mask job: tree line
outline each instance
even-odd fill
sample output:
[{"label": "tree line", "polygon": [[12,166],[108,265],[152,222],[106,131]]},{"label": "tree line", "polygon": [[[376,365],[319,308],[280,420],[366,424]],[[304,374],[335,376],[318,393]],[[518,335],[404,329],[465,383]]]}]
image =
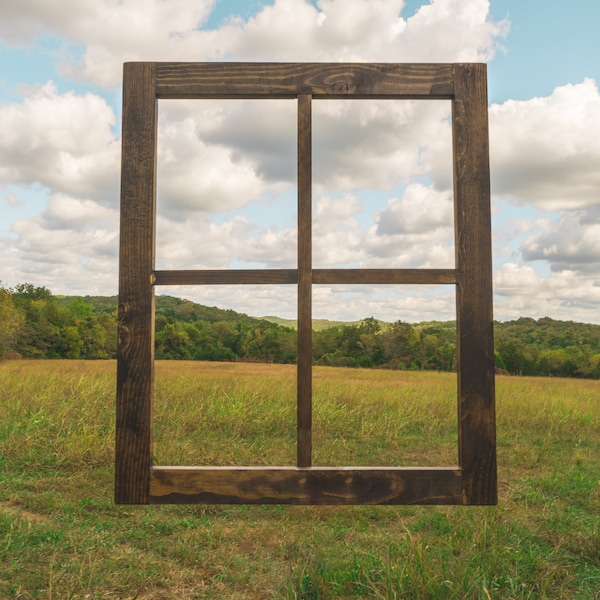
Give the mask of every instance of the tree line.
[{"label": "tree line", "polygon": [[[91,359],[115,358],[117,342],[117,298],[97,296],[56,296],[46,288],[24,283],[11,288],[0,287],[0,357]],[[295,363],[297,333],[295,328],[228,310],[203,306],[184,299],[158,295],[156,299],[156,358],[220,361],[250,361],[280,363]],[[385,323],[370,317],[354,324],[338,324],[313,332],[313,358],[316,365],[450,371],[456,368],[456,327],[454,321],[411,323],[403,322]],[[514,321],[495,324],[495,362],[499,370],[510,374],[600,378],[600,326],[544,318],[540,319],[522,318]]]}]

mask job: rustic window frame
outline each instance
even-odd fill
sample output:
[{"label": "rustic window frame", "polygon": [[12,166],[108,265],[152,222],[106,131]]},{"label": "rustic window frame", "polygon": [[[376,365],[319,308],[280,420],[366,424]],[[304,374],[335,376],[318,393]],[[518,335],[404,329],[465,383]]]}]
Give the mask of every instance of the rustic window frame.
[{"label": "rustic window frame", "polygon": [[[491,232],[486,65],[482,64],[204,63],[137,62],[124,64],[120,236],[115,499],[117,503],[146,504],[181,503],[395,504],[493,504],[497,503],[492,296]],[[312,388],[311,288],[313,284],[448,284],[456,287],[458,415],[458,465],[449,467],[313,467],[311,462]],[[298,285],[297,465],[293,467],[154,466],[152,458],[152,430],[154,371],[154,286],[179,284],[294,284]],[[157,100],[162,99],[297,98],[298,110],[298,269],[160,271],[155,268],[157,117]],[[312,269],[311,248],[311,104],[314,99],[446,99],[451,101],[454,181],[455,269]]]}]

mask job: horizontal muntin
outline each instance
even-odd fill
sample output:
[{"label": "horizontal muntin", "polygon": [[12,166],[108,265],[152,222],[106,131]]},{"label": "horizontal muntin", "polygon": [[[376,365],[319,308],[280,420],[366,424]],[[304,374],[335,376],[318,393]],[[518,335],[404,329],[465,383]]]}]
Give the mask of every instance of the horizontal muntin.
[{"label": "horizontal muntin", "polygon": [[[311,269],[311,279],[313,284],[455,284],[458,280],[456,269]],[[270,269],[224,270],[158,270],[153,272],[151,280],[154,285],[212,285],[277,284],[298,284],[298,273],[296,269]]]}]

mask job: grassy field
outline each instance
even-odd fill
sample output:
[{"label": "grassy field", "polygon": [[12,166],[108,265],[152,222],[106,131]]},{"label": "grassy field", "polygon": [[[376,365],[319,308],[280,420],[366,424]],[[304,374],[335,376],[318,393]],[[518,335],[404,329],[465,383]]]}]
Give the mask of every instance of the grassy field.
[{"label": "grassy field", "polygon": [[[600,381],[498,377],[497,384],[500,501],[498,507],[457,507],[117,506],[112,503],[115,362],[15,361],[0,364],[0,598],[56,599],[293,599],[406,599],[600,599]],[[295,372],[292,366],[173,362],[156,364],[155,455],[158,464],[293,464],[295,453]],[[315,368],[315,464],[450,465],[456,463],[455,376],[449,374]]]}]

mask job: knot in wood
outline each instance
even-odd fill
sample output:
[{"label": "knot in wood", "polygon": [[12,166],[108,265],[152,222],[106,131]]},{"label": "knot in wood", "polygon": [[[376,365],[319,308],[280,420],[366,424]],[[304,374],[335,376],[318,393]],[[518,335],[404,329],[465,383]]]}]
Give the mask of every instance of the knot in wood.
[{"label": "knot in wood", "polygon": [[333,84],[332,89],[332,93],[337,94],[347,94],[349,91],[349,84],[346,82],[342,81],[338,81]]}]

